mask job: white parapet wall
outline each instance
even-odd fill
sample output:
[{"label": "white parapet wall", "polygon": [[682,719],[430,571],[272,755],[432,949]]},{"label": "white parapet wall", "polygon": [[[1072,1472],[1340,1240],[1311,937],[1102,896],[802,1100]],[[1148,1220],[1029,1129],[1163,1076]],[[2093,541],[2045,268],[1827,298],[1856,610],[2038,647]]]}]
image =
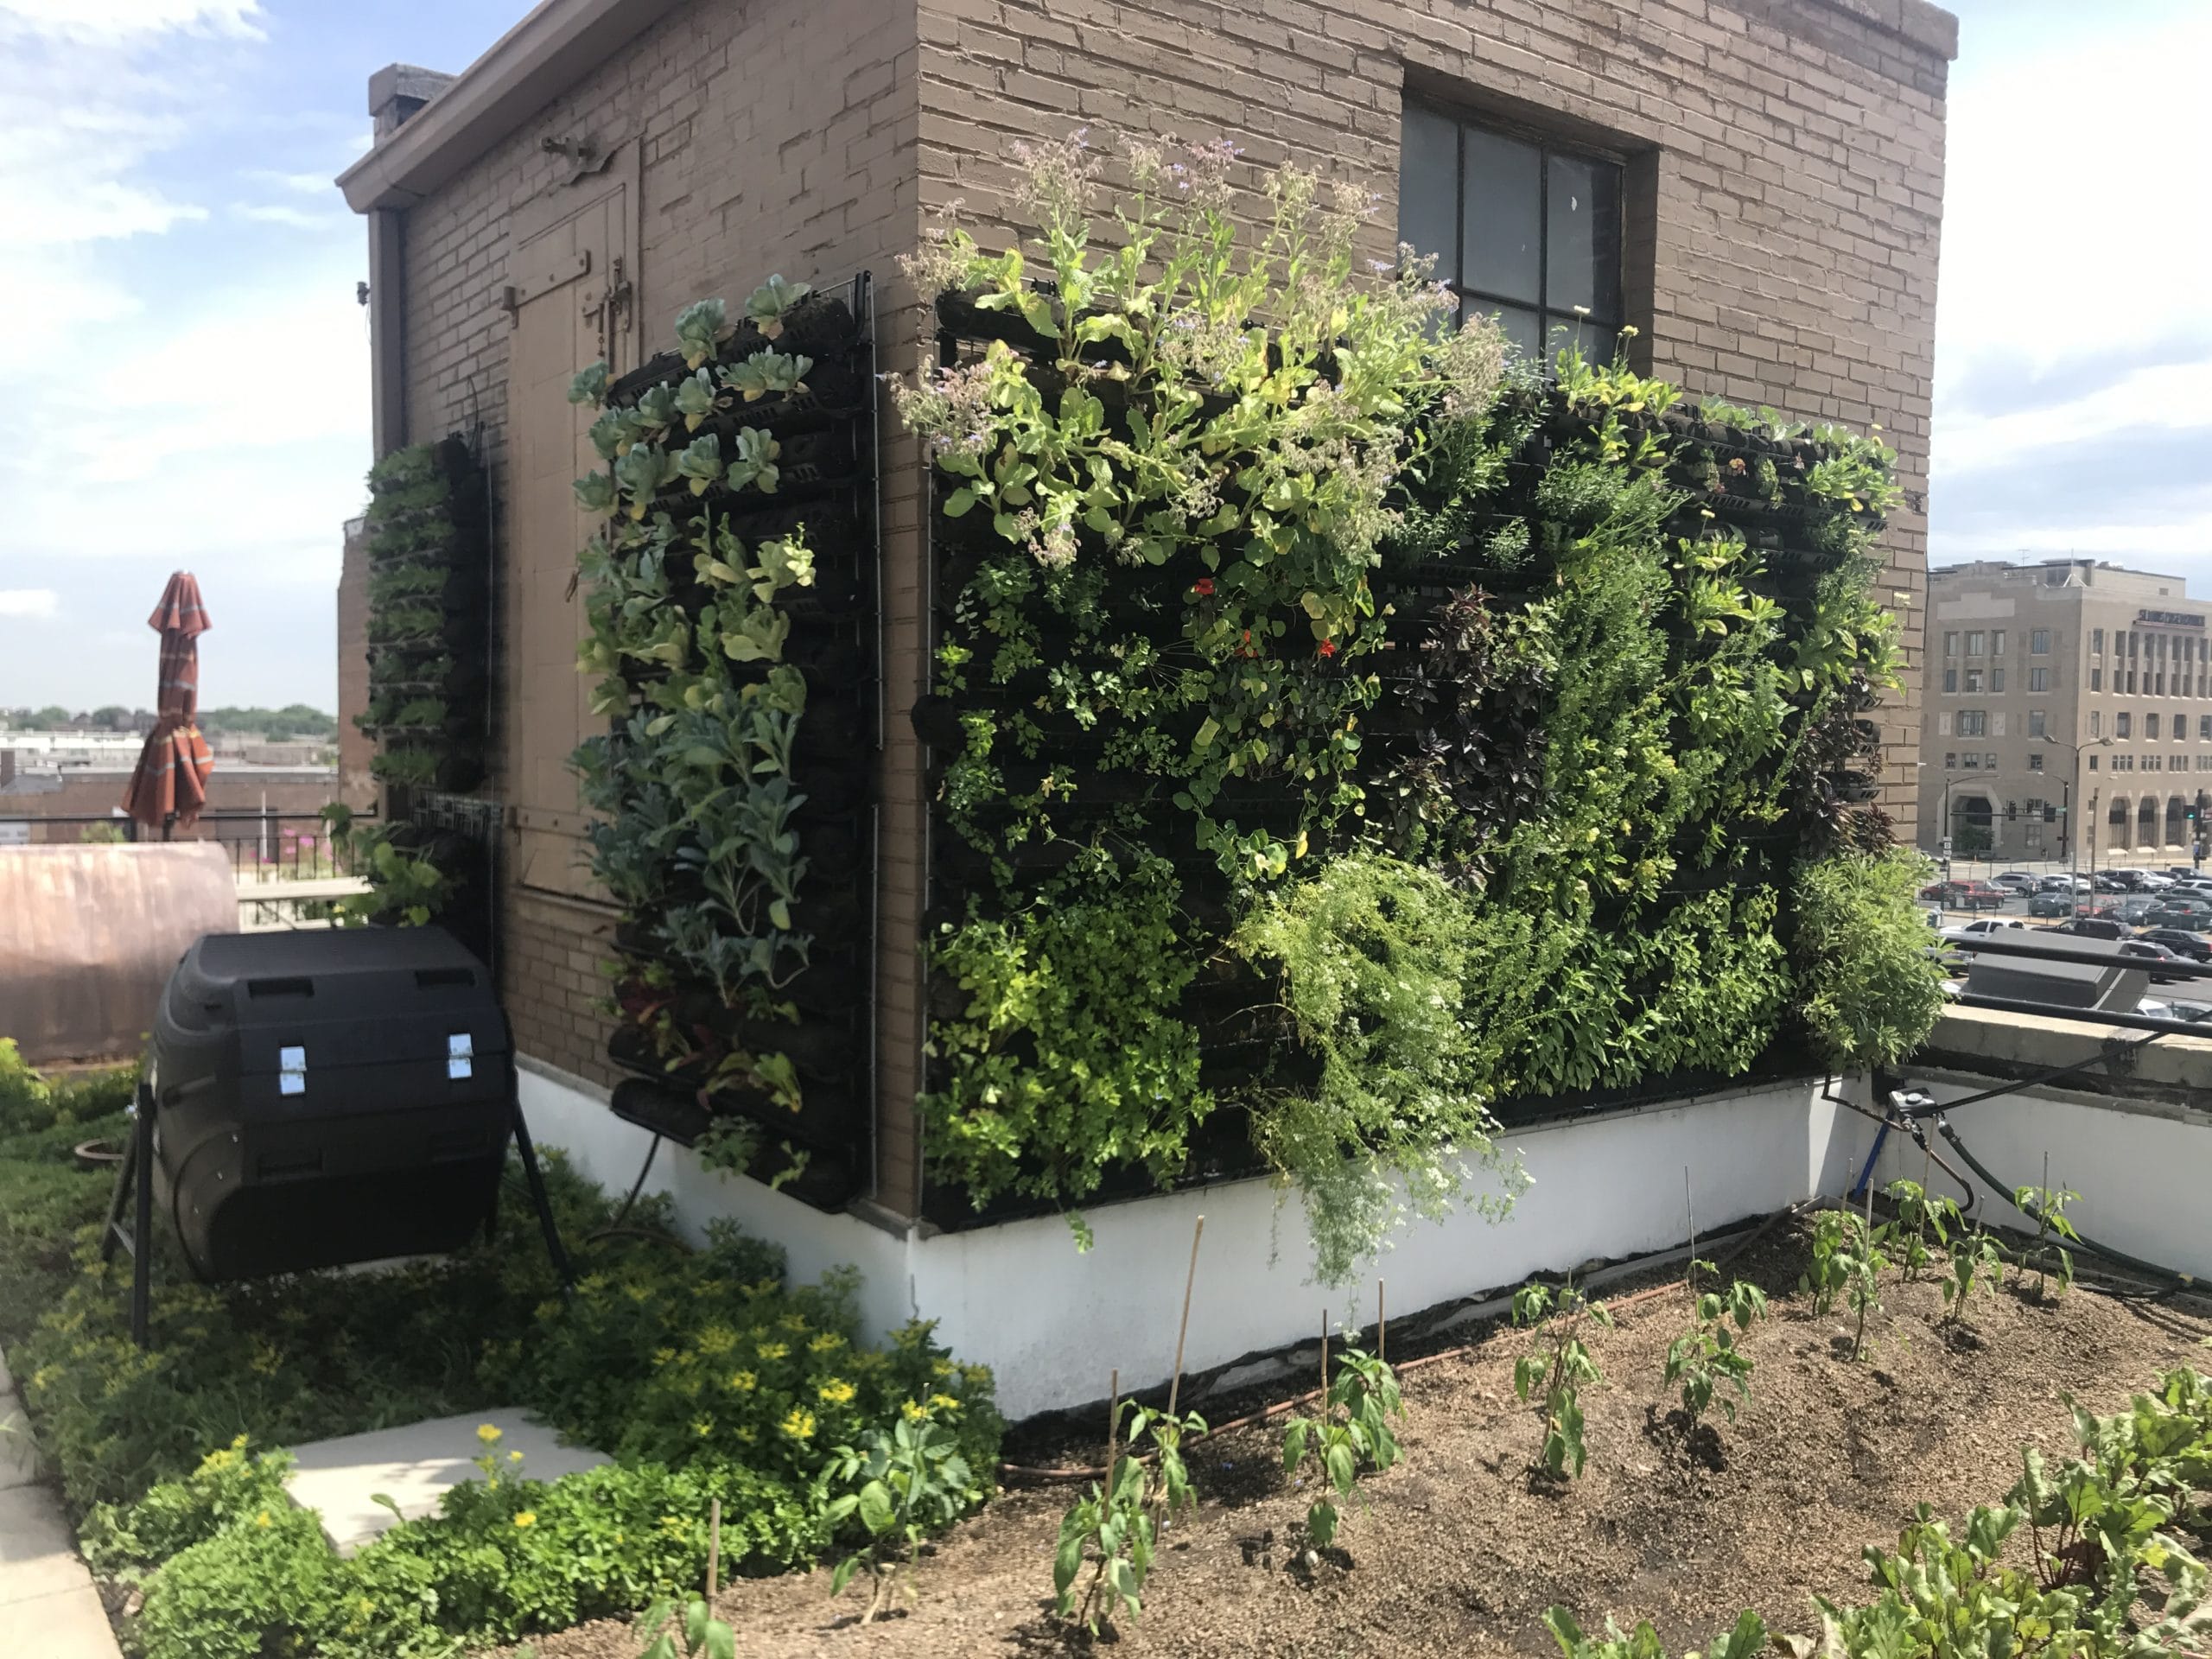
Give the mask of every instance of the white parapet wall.
[{"label": "white parapet wall", "polygon": [[[1080,1253],[1064,1219],[1043,1217],[953,1233],[891,1229],[852,1215],[823,1214],[759,1185],[704,1169],[690,1152],[663,1146],[645,1188],[671,1194],[687,1232],[724,1217],[784,1247],[800,1279],[848,1262],[863,1274],[862,1320],[875,1333],[916,1316],[937,1319],[941,1338],[958,1357],[994,1366],[1002,1407],[1015,1418],[1104,1397],[1109,1366],[1129,1389],[1165,1382],[1173,1368],[1179,1306],[1197,1217],[1206,1217],[1184,1364],[1193,1374],[1317,1335],[1325,1310],[1340,1326],[1373,1320],[1375,1280],[1338,1290],[1314,1285],[1303,1210],[1264,1180],[1243,1180],[1089,1210],[1094,1247]],[[1440,1224],[1412,1223],[1379,1263],[1393,1318],[1516,1284],[1529,1275],[1681,1244],[1694,1219],[1700,1232],[1844,1189],[1853,1173],[1851,1125],[1866,1122],[1827,1099],[1817,1078],[1605,1113],[1504,1136],[1533,1183],[1501,1223],[1465,1211]],[[521,1097],[534,1137],[566,1151],[579,1171],[613,1192],[627,1192],[644,1161],[650,1135],[613,1116],[598,1090],[525,1062]]]},{"label": "white parapet wall", "polygon": [[[2014,1188],[2046,1182],[2079,1193],[2066,1216],[2087,1238],[2212,1284],[2212,1039],[2171,1034],[2138,1048],[2141,1033],[1995,1011],[1959,1008],[1948,1013],[1922,1057],[1903,1069],[1905,1080],[1943,1103],[1972,1100],[1946,1113],[1956,1135],[1996,1179],[1995,1185],[1975,1175],[1946,1140],[1931,1131],[1931,1145],[1974,1186],[1989,1224],[2032,1231],[2036,1224],[2010,1202]],[[1890,1135],[1872,1173],[1876,1187],[1894,1179],[1928,1179],[1937,1194],[1960,1199],[1960,1190],[1910,1138]],[[2094,1058],[2089,1077],[2007,1084],[2004,1077]],[[1854,1116],[1847,1124],[1854,1181],[1878,1132],[1877,1124]]]}]

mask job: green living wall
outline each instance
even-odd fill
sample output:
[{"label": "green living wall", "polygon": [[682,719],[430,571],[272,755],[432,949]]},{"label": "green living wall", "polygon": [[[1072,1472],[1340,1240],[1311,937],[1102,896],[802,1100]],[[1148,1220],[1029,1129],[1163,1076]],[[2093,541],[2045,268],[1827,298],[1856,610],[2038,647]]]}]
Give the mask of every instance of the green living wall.
[{"label": "green living wall", "polygon": [[1913,872],[1874,801],[1878,747],[1868,713],[1895,677],[1897,628],[1872,593],[1895,457],[1876,437],[1733,409],[1567,351],[1546,370],[1510,360],[1489,323],[1453,324],[1451,297],[1414,269],[1364,270],[1351,251],[1369,202],[1288,170],[1265,180],[1273,222],[1251,233],[1232,220],[1233,150],[1128,149],[1111,219],[1101,214],[1100,156],[1077,140],[1028,156],[1026,245],[987,252],[956,227],[937,232],[909,270],[934,303],[939,366],[898,397],[933,461],[934,684],[913,714],[932,757],[925,1160],[939,1205],[1057,1205],[1262,1163],[1304,1190],[1324,1277],[1346,1275],[1408,1209],[1433,1215],[1466,1195],[1475,1165],[1484,1204],[1509,1199],[1516,1179],[1491,1147],[1497,1103],[1745,1070],[1782,1042],[1860,1065],[1916,1042],[1941,997],[1910,911]]}]

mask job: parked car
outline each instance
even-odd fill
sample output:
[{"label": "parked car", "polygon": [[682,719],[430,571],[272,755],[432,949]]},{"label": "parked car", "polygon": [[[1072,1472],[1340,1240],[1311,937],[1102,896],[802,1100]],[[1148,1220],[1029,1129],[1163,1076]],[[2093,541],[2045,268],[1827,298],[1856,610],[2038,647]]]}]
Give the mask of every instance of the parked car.
[{"label": "parked car", "polygon": [[2114,893],[2133,893],[2141,889],[2141,885],[2136,873],[2124,869],[2108,869],[2096,873],[2093,880],[2096,890]]},{"label": "parked car", "polygon": [[[2119,947],[2120,954],[2131,957],[2149,959],[2153,962],[2175,962],[2180,959],[2176,954],[2158,944],[2139,938],[2132,938],[2121,941]],[[2162,975],[2154,970],[2149,975],[2152,984],[2171,984],[2179,982],[2181,976]]]},{"label": "parked car", "polygon": [[2171,866],[2165,868],[2163,873],[2178,880],[2193,879],[2201,875],[2201,871],[2194,866]]},{"label": "parked car", "polygon": [[1993,884],[2010,888],[2021,893],[2031,892],[2037,889],[2043,878],[2031,872],[2016,870],[2000,873],[1992,878]]},{"label": "parked car", "polygon": [[2176,881],[2169,891],[2169,896],[2194,896],[2212,898],[2212,879],[2193,877]]},{"label": "parked car", "polygon": [[2063,889],[2038,891],[2029,899],[2028,912],[2031,916],[2068,916],[2072,914],[2080,902],[2077,895]]},{"label": "parked car", "polygon": [[2145,917],[2144,925],[2155,927],[2176,927],[2194,931],[2212,925],[2212,900],[2164,895]]},{"label": "parked car", "polygon": [[2174,954],[2199,963],[2212,962],[2212,943],[2199,933],[2181,928],[2154,926],[2146,930],[2138,937],[2158,944]]},{"label": "parked car", "polygon": [[1965,910],[2000,909],[2015,896],[2005,889],[1983,881],[1956,880],[1937,883],[1922,892],[1922,897],[1934,899],[1950,909]]},{"label": "parked car", "polygon": [[2132,882],[2132,890],[2141,892],[2158,892],[2171,885],[2173,878],[2165,874],[2135,867],[2120,867],[2109,873]]},{"label": "parked car", "polygon": [[2094,916],[2077,916],[2047,931],[2052,933],[2103,940],[2132,940],[2133,930],[2126,925],[2111,918]]},{"label": "parked car", "polygon": [[2150,912],[2162,901],[2146,895],[2130,895],[2095,907],[2086,913],[2093,917],[2119,921],[2132,926],[2140,926]]},{"label": "parked car", "polygon": [[2044,875],[2038,882],[2038,891],[2075,892],[2086,893],[2094,890],[2092,880],[2088,876],[2061,873]]},{"label": "parked car", "polygon": [[2025,924],[2016,918],[1982,918],[1944,930],[1946,937],[1964,937],[1982,935],[2010,930],[2023,930]]}]

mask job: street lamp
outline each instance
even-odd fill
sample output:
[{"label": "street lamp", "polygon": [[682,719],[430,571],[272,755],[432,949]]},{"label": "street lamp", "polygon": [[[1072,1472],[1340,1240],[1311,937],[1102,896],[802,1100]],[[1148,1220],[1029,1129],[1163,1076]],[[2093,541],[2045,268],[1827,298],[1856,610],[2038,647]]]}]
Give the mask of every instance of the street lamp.
[{"label": "street lamp", "polygon": [[[2099,737],[2084,745],[2065,743],[2046,733],[2042,741],[2047,745],[2068,750],[2072,755],[2071,775],[2062,783],[2063,795],[2061,815],[2067,821],[2063,827],[2066,838],[2069,860],[2069,889],[2078,876],[2079,833],[2074,830],[2070,813],[2070,798],[2072,790],[2080,786],[2081,753],[2082,747],[2109,747],[2114,741],[2109,736]],[[2092,880],[2094,884],[2094,849],[2092,854]]]}]

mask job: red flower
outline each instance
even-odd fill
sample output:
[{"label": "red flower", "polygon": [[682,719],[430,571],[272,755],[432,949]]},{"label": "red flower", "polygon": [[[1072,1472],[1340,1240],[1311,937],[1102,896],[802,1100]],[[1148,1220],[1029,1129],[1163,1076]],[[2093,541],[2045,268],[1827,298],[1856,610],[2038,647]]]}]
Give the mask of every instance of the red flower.
[{"label": "red flower", "polygon": [[1210,577],[1202,577],[1194,583],[1192,590],[1197,596],[1202,598],[1209,598],[1214,595],[1216,589],[1214,580]]},{"label": "red flower", "polygon": [[1323,639],[1319,647],[1319,655],[1325,658],[1335,657],[1338,650],[1332,639]]}]

